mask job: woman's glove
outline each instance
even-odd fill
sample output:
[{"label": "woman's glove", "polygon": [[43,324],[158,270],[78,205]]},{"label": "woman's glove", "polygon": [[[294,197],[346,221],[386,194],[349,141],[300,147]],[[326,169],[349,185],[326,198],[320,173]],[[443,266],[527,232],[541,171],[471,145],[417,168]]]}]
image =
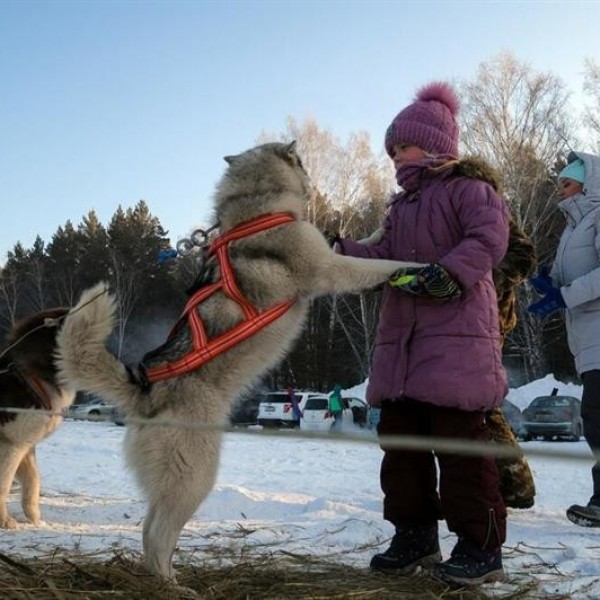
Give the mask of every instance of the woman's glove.
[{"label": "woman's glove", "polygon": [[530,278],[529,280],[531,284],[537,292],[541,294],[545,294],[551,290],[555,287],[553,283],[552,279],[549,274],[549,270],[547,265],[543,265],[536,276]]},{"label": "woman's glove", "polygon": [[461,293],[461,289],[455,279],[448,273],[444,267],[436,263],[432,263],[424,267],[413,269],[403,269],[393,274],[389,279],[389,284],[394,287],[403,291],[413,294],[418,295],[428,296],[439,299],[446,299],[459,297]]},{"label": "woman's glove", "polygon": [[544,295],[541,299],[534,303],[528,306],[527,310],[532,313],[541,316],[547,316],[557,311],[566,307],[560,288],[555,286],[549,274],[548,267],[545,265],[540,268],[540,272],[529,280],[531,284],[538,293]]},{"label": "woman's glove", "polygon": [[527,310],[532,313],[542,316],[547,316],[566,307],[560,288],[552,286],[541,299],[536,302],[529,305]]}]

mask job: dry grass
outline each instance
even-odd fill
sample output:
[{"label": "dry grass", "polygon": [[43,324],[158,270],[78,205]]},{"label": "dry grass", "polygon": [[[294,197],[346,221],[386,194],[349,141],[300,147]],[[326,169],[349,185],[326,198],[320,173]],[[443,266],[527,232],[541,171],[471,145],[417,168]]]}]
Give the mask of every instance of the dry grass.
[{"label": "dry grass", "polygon": [[[195,598],[205,600],[372,600],[486,600],[490,597],[480,590],[454,590],[442,583],[426,576],[399,577],[341,564],[334,561],[279,552],[268,557],[255,557],[251,560],[242,559],[222,567],[224,560],[210,560],[178,565],[178,586],[168,585],[147,574],[140,566],[139,557],[119,551],[109,557],[93,554],[86,555],[62,550],[51,555],[32,558],[17,558],[0,554],[0,599],[6,600],[175,600]],[[494,596],[505,600],[538,599],[542,597],[531,587]]]}]

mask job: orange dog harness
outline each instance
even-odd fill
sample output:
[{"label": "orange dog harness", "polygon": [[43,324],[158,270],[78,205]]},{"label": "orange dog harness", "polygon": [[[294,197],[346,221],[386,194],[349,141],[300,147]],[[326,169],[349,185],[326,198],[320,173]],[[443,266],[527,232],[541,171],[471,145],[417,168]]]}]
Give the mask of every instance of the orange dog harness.
[{"label": "orange dog harness", "polygon": [[[295,299],[284,301],[270,308],[260,312],[246,299],[236,283],[228,253],[228,247],[231,242],[268,229],[295,221],[294,217],[287,213],[272,213],[239,225],[214,240],[208,249],[207,258],[214,255],[217,259],[221,274],[220,281],[203,287],[193,294],[186,304],[182,313],[166,339],[170,340],[184,320],[190,327],[193,348],[187,354],[173,362],[167,362],[143,369],[147,382],[152,383],[187,374],[197,369],[207,362],[258,332],[281,316],[295,303]],[[197,309],[197,305],[220,290],[240,306],[245,319],[228,331],[209,340]]]}]

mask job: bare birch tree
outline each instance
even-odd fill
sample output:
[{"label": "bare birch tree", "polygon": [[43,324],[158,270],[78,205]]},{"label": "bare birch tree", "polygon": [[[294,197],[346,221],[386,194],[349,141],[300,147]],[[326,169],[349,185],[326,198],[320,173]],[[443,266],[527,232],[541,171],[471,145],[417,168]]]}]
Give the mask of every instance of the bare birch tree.
[{"label": "bare birch tree", "polygon": [[587,132],[590,138],[594,151],[600,153],[600,65],[588,58],[585,62],[584,90],[591,102],[585,106],[584,113],[584,124],[588,130]]},{"label": "bare birch tree", "polygon": [[[552,73],[539,73],[506,52],[480,66],[475,80],[462,85],[463,104],[461,114],[462,144],[467,153],[481,156],[497,169],[503,181],[504,193],[516,222],[532,239],[537,250],[539,262],[548,262],[556,249],[558,214],[554,189],[557,162],[575,139],[573,122],[568,117],[568,94],[562,81]],[[518,331],[512,338],[524,357],[530,376],[537,376],[546,373],[542,349],[544,329],[537,318],[526,312],[525,307],[534,299],[529,286],[523,286],[518,292],[520,323]]]},{"label": "bare birch tree", "polygon": [[[262,133],[257,143],[275,140],[287,141],[296,140],[299,152],[312,183],[312,193],[308,208],[308,219],[320,229],[338,232],[341,236],[359,239],[370,234],[381,225],[385,212],[385,205],[395,186],[391,164],[387,156],[375,154],[372,149],[369,136],[365,131],[351,134],[346,143],[342,143],[328,130],[321,128],[311,117],[300,122],[289,116],[282,134]],[[326,349],[340,348],[339,340],[340,330],[344,338],[344,352],[350,352],[359,367],[359,375],[362,379],[368,374],[379,304],[379,294],[370,292],[354,296],[335,296],[313,303],[306,329],[309,338],[303,338],[303,347],[314,356],[319,356],[317,337],[326,335]],[[322,310],[324,304],[330,313],[325,319]]]}]

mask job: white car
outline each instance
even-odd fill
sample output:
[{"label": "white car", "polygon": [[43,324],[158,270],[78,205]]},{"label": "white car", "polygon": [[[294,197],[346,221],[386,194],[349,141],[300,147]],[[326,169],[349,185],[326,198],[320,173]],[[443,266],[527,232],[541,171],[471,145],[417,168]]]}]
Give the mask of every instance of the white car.
[{"label": "white car", "polygon": [[[331,431],[334,422],[334,418],[328,409],[328,395],[321,395],[309,398],[303,410],[303,414],[300,424],[300,429],[310,431]],[[356,425],[360,427],[364,427],[368,424],[369,412],[369,408],[365,401],[359,398],[349,397],[342,397],[345,406],[342,417],[342,429],[350,428]]]},{"label": "white car", "polygon": [[[298,423],[294,418],[292,407],[289,397],[286,391],[280,391],[262,394],[258,407],[257,423],[264,427],[286,427],[291,428],[295,427]],[[317,392],[303,392],[295,391],[294,393],[298,401],[300,411],[303,411],[307,401],[312,397],[327,397]]]},{"label": "white car", "polygon": [[67,417],[79,419],[102,420],[108,420],[113,421],[117,414],[118,410],[116,406],[101,398],[94,397],[90,400],[83,403],[74,404],[68,409]]}]

